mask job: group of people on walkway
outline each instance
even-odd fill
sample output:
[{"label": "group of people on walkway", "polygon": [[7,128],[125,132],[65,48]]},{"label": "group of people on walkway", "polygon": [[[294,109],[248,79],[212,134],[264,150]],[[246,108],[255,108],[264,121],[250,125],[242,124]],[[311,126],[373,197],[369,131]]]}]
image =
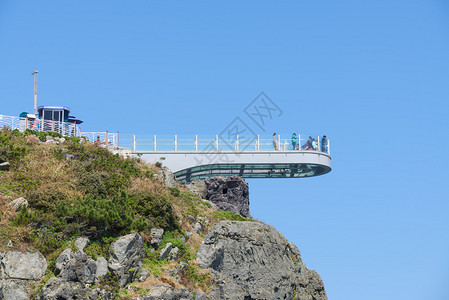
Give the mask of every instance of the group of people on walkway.
[{"label": "group of people on walkway", "polygon": [[[292,148],[294,150],[299,150],[299,147],[301,147],[301,150],[313,150],[318,151],[316,150],[328,153],[328,141],[326,135],[323,135],[323,136],[320,142],[321,142],[320,148],[318,150],[318,144],[317,140],[316,140],[310,136],[309,137],[309,138],[305,144],[301,146],[300,140],[296,134],[297,133],[293,133],[291,138]],[[275,132],[273,135],[273,144],[274,150],[279,150],[278,140],[278,136]]]}]

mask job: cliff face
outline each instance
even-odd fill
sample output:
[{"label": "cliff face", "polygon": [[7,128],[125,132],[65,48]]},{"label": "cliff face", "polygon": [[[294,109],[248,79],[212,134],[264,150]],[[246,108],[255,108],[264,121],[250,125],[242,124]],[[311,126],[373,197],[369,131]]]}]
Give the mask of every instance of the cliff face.
[{"label": "cliff face", "polygon": [[[214,288],[207,293],[195,292],[185,289],[178,289],[168,286],[152,286],[145,295],[132,299],[208,299],[212,300],[227,299],[280,299],[323,300],[327,299],[323,283],[317,272],[307,269],[301,259],[300,253],[296,246],[289,242],[273,227],[259,222],[223,221],[208,233],[197,254],[197,261],[200,267],[211,271],[214,276],[212,284]],[[113,244],[109,262],[95,261],[83,252],[84,246],[90,242],[84,238],[77,239],[75,245],[84,240],[84,244],[75,253],[68,247],[57,259],[56,270],[61,276],[50,278],[38,296],[41,300],[58,299],[75,299],[82,294],[87,299],[115,299],[116,295],[109,291],[97,288],[91,288],[90,284],[99,283],[102,276],[107,276],[108,270],[115,275],[121,287],[136,279],[143,261],[143,250],[142,237],[137,234],[131,234],[121,238]],[[28,299],[30,287],[43,277],[47,267],[47,263],[40,253],[22,254],[18,252],[10,252],[1,256],[0,300]],[[103,270],[99,273],[102,264],[104,264]]]},{"label": "cliff face", "polygon": [[316,272],[308,270],[301,260],[299,250],[289,242],[273,227],[250,219],[248,184],[240,177],[217,177],[195,182],[186,186],[178,183],[169,169],[145,164],[138,159],[117,157],[98,145],[59,138],[57,144],[44,133],[38,138],[31,131],[23,134],[2,129],[0,133],[0,162],[8,160],[11,166],[0,172],[0,284],[0,300],[23,299],[168,299],[289,299],[318,300],[327,299],[321,278]]},{"label": "cliff face", "polygon": [[210,268],[216,275],[216,282],[218,289],[215,296],[221,299],[298,299],[309,300],[316,299],[322,300],[327,299],[322,280],[316,272],[308,270],[301,260],[300,253],[296,246],[289,242],[273,227],[262,223],[231,221],[222,221],[207,235],[197,254],[197,260],[201,268]]},{"label": "cliff face", "polygon": [[248,185],[243,178],[236,176],[231,176],[229,177],[213,177],[205,179],[206,189],[206,199],[215,204],[220,210],[231,211],[244,217],[250,217],[249,206],[249,192]]}]

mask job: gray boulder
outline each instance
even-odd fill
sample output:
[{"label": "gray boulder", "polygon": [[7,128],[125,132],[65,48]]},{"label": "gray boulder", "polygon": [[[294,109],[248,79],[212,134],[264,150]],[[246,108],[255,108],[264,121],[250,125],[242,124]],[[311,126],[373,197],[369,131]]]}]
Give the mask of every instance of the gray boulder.
[{"label": "gray boulder", "polygon": [[108,273],[108,265],[107,260],[103,257],[98,257],[96,261],[96,267],[97,265],[95,276],[97,281],[98,280],[102,278],[102,277],[107,275]]},{"label": "gray boulder", "polygon": [[160,259],[162,260],[166,258],[170,253],[173,247],[171,242],[167,243],[163,249],[161,250],[160,255]]},{"label": "gray boulder", "polygon": [[151,272],[149,270],[145,269],[141,269],[138,275],[138,280],[139,282],[143,282],[150,276]]},{"label": "gray boulder", "polygon": [[87,245],[88,245],[90,241],[89,238],[85,237],[79,237],[75,240],[74,244],[77,249],[77,251],[81,251],[82,252]]},{"label": "gray boulder", "polygon": [[55,273],[57,275],[64,281],[77,282],[88,284],[92,284],[98,281],[100,277],[105,275],[108,273],[107,266],[107,262],[105,258],[99,257],[96,261],[83,252],[84,247],[89,243],[89,239],[85,237],[79,237],[74,244],[78,251],[74,252],[69,248],[65,249],[56,260]]},{"label": "gray boulder", "polygon": [[186,289],[176,289],[172,287],[168,286],[155,286],[151,287],[150,291],[144,296],[138,297],[134,300],[195,300],[192,292]]},{"label": "gray boulder", "polygon": [[219,210],[230,211],[245,217],[250,217],[249,206],[249,192],[248,185],[243,178],[237,176],[223,177],[219,176],[205,179],[205,183],[207,188],[207,194],[206,198],[217,206]]},{"label": "gray boulder", "polygon": [[165,231],[161,228],[152,228],[150,231],[151,238],[150,245],[157,249],[160,245],[161,244],[164,232]]},{"label": "gray boulder", "polygon": [[169,260],[175,260],[177,259],[179,255],[179,250],[180,252],[179,248],[175,247],[171,249],[168,255]]},{"label": "gray boulder", "polygon": [[204,180],[195,180],[186,185],[187,189],[193,193],[199,196],[203,199],[206,199],[207,195],[207,188],[206,184]]},{"label": "gray boulder", "polygon": [[67,248],[60,254],[56,261],[55,269],[54,271],[56,275],[60,274],[66,267],[69,263],[70,264],[72,253],[71,249],[69,248]]},{"label": "gray boulder", "polygon": [[7,300],[25,300],[29,299],[29,294],[27,284],[28,286],[28,281],[20,280],[4,280],[4,281],[0,279],[0,299]]},{"label": "gray boulder", "polygon": [[5,255],[1,261],[1,266],[3,270],[5,277],[9,279],[34,280],[38,280],[42,278],[45,274],[47,267],[47,263],[45,258],[40,252],[30,253],[23,253],[14,251],[10,251]]},{"label": "gray boulder", "polygon": [[38,299],[43,300],[57,300],[64,299],[68,300],[81,299],[98,300],[96,299],[106,300],[115,299],[110,291],[99,289],[92,289],[79,282],[67,282],[60,278],[54,277],[48,280],[48,281],[41,291]]},{"label": "gray boulder", "polygon": [[10,163],[8,162],[1,162],[0,165],[0,171],[8,171],[10,168]]},{"label": "gray boulder", "polygon": [[73,253],[71,249],[67,249],[57,258],[55,273],[60,274],[60,278],[65,281],[81,282],[87,284],[93,284],[96,280],[97,267],[97,263],[85,253],[80,251]]},{"label": "gray boulder", "polygon": [[172,172],[168,167],[162,167],[162,170],[159,171],[157,177],[162,180],[167,187],[173,188],[177,187],[179,183],[176,181]]},{"label": "gray boulder", "polygon": [[117,276],[118,282],[121,287],[124,287],[127,283],[132,282],[142,266],[142,261],[145,251],[143,245],[143,239],[138,233],[133,233],[122,237],[111,245],[111,251],[109,261],[109,269]]},{"label": "gray boulder", "polygon": [[314,300],[323,300],[327,298],[321,278],[315,271],[308,270],[301,260],[300,253],[296,246],[286,240],[274,227],[261,223],[251,222],[223,221],[216,225],[214,230],[208,233],[197,254],[197,260],[201,268],[210,268],[212,272],[216,274],[216,284],[219,290],[219,299],[289,299]]},{"label": "gray boulder", "polygon": [[192,225],[194,226],[192,226],[196,233],[199,234],[203,232],[205,233],[206,230],[209,224],[209,220],[205,217],[198,217],[197,220],[197,222]]},{"label": "gray boulder", "polygon": [[6,253],[0,253],[0,299],[9,300],[14,300],[29,299],[29,294],[30,286],[37,283],[44,275],[47,267],[47,262],[40,252],[32,253],[24,253],[13,251]]},{"label": "gray boulder", "polygon": [[29,203],[28,202],[25,198],[21,197],[10,202],[9,205],[13,207],[14,208],[16,212],[20,210],[22,206],[24,207],[28,207]]}]

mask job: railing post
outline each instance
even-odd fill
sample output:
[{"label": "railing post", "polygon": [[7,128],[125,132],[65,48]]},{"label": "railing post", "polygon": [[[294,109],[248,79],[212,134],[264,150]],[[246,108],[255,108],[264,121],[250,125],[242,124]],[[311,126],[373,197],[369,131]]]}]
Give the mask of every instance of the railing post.
[{"label": "railing post", "polygon": [[154,151],[158,150],[157,149],[156,135],[154,135]]},{"label": "railing post", "polygon": [[261,136],[257,135],[257,150],[260,151],[260,137]]},{"label": "railing post", "polygon": [[106,139],[105,142],[107,148],[109,143],[108,131],[106,131]]},{"label": "railing post", "polygon": [[239,137],[237,134],[236,139],[235,150],[238,151],[239,151]]},{"label": "railing post", "polygon": [[298,150],[301,150],[301,140],[299,132],[298,135]]},{"label": "railing post", "polygon": [[321,150],[320,147],[321,149],[320,144],[320,138],[318,135],[317,140],[317,147],[318,151],[322,151]]},{"label": "railing post", "polygon": [[198,137],[199,136],[195,135],[195,151],[198,151]]},{"label": "railing post", "polygon": [[280,150],[281,146],[281,139],[279,134],[278,136],[278,150]]},{"label": "railing post", "polygon": [[330,140],[328,140],[327,143],[328,144],[327,147],[327,152],[330,156]]},{"label": "railing post", "polygon": [[174,146],[174,150],[177,151],[177,135],[175,135]]},{"label": "railing post", "polygon": [[133,150],[135,153],[136,149],[136,136],[134,133],[133,138]]},{"label": "railing post", "polygon": [[216,135],[216,141],[215,146],[215,150],[218,151],[218,135]]}]

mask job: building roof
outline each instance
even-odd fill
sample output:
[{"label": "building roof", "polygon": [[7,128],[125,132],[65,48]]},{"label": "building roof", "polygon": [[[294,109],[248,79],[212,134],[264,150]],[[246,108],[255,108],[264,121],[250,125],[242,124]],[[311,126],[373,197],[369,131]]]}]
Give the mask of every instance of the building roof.
[{"label": "building roof", "polygon": [[46,109],[55,110],[65,110],[70,112],[70,108],[69,107],[61,106],[40,106],[39,105],[38,110]]}]

